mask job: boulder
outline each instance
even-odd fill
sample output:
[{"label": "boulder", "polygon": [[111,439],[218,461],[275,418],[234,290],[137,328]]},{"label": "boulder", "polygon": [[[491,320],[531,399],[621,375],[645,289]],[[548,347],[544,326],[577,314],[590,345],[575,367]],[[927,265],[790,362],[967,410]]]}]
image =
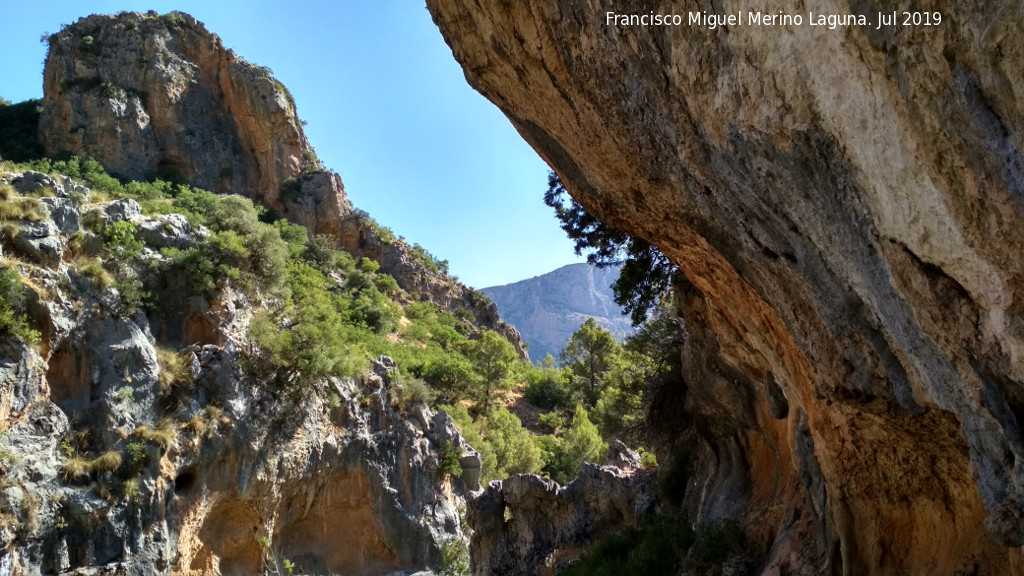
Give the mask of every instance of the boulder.
[{"label": "boulder", "polygon": [[62,234],[72,234],[79,231],[80,227],[80,214],[77,206],[70,198],[64,197],[45,197],[40,200],[43,205],[47,207],[49,213],[49,217],[53,222],[57,229]]},{"label": "boulder", "polygon": [[198,239],[207,237],[208,233],[204,228],[196,228],[191,225],[186,217],[180,214],[159,215],[156,219],[146,219],[138,223],[138,233],[146,243],[158,248],[169,248],[186,249],[196,245]]},{"label": "boulder", "polygon": [[122,199],[109,203],[104,210],[108,219],[112,222],[127,220],[135,220],[141,216],[141,208],[137,201],[130,199]]},{"label": "boulder", "polygon": [[48,265],[55,265],[60,261],[63,251],[64,243],[56,226],[48,220],[37,222],[20,221],[19,230],[14,239],[14,244],[17,249],[38,261]]}]

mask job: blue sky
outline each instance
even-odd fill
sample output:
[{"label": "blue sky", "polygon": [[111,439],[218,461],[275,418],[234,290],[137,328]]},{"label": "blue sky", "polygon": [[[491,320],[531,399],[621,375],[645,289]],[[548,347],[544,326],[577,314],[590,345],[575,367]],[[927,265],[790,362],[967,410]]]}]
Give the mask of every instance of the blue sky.
[{"label": "blue sky", "polygon": [[19,2],[4,0],[0,28],[0,96],[14,102],[42,96],[42,63],[45,51],[39,36],[91,13],[114,13],[125,10],[168,12],[175,9],[192,14],[246,60],[271,68],[294,95],[300,116],[308,122],[306,132],[324,163],[342,176],[351,201],[397,233],[450,262],[451,271],[465,283],[479,288],[525,279],[578,260],[549,208],[542,204],[548,167],[516,132],[499,110],[470,88],[421,0],[260,1],[69,1]]}]

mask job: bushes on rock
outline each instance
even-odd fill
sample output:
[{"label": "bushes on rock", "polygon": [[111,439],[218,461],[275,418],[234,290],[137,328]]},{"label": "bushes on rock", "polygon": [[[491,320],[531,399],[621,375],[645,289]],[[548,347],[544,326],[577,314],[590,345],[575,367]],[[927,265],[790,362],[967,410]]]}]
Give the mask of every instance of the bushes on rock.
[{"label": "bushes on rock", "polygon": [[8,334],[28,344],[34,344],[40,340],[40,333],[30,327],[26,311],[27,292],[22,283],[20,274],[13,270],[1,269],[0,274],[0,334]]}]

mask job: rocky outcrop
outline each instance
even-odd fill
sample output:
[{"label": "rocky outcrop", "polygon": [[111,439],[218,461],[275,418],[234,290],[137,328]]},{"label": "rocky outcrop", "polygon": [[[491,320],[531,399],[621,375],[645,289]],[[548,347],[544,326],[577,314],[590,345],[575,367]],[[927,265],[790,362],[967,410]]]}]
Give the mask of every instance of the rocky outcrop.
[{"label": "rocky outcrop", "polygon": [[[323,170],[303,131],[292,96],[268,69],[249,63],[223,47],[222,40],[189,15],[177,11],[166,14],[124,12],[114,16],[94,15],[80,20],[48,38],[49,51],[44,72],[44,98],[40,132],[49,155],[65,152],[96,158],[108,170],[133,179],[182,177],[193,186],[219,193],[234,193],[249,197],[314,234],[329,235],[354,256],[372,258],[417,300],[428,300],[446,310],[467,309],[478,324],[498,331],[526,355],[515,329],[502,322],[491,304],[474,297],[473,290],[415,259],[412,248],[399,239],[381,239],[365,213],[352,209],[339,174]],[[46,254],[48,230],[35,230],[24,241]]]},{"label": "rocky outcrop", "polygon": [[[428,6],[472,85],[499,106],[526,140],[550,163],[574,198],[605,221],[658,246],[689,279],[679,299],[691,329],[686,384],[652,407],[669,446],[686,414],[698,414],[697,474],[687,493],[690,511],[733,516],[772,545],[764,574],[1021,574],[1024,521],[1024,445],[1019,434],[1024,376],[1024,266],[1018,256],[1024,237],[1020,150],[1024,111],[1020,87],[1022,7],[1009,2],[913,6],[942,11],[941,26],[874,26],[880,3],[831,1],[814,5],[815,13],[865,14],[868,26],[733,26],[715,29],[692,25],[656,27],[608,25],[606,12],[627,10],[614,2],[486,3],[428,0]],[[742,2],[700,6],[717,14],[751,8]],[[783,1],[772,9],[803,14],[803,4]]]},{"label": "rocky outcrop", "polygon": [[[81,207],[109,221],[131,220],[149,244],[133,267],[150,289],[168,291],[155,299],[176,304],[127,317],[118,313],[120,294],[63,254],[33,262],[8,259],[4,265],[18,270],[30,295],[27,311],[42,340],[30,348],[4,331],[0,345],[0,574],[15,576],[72,573],[200,575],[282,573],[285,558],[301,573],[390,574],[441,565],[441,546],[462,542],[460,507],[463,493],[478,488],[480,456],[463,442],[448,415],[411,402],[401,409],[395,402],[394,363],[383,357],[378,370],[352,378],[329,378],[316,393],[286,393],[244,369],[247,327],[256,305],[244,294],[225,287],[216,297],[191,293],[183,283],[163,285],[144,275],[158,267],[162,257],[153,247],[201,243],[208,231],[170,215],[148,218],[133,199]],[[11,221],[4,226],[22,230],[48,224],[59,245],[88,255],[97,242],[94,232],[84,229],[59,229],[45,217],[41,222]],[[444,446],[458,450],[467,473],[453,479],[440,470],[437,453]],[[4,174],[0,183],[31,181],[22,174]],[[29,258],[35,253],[14,241],[14,255]],[[44,184],[22,186],[28,192],[39,192]],[[68,207],[78,222],[79,207]]]},{"label": "rocky outcrop", "polygon": [[283,181],[319,164],[303,132],[290,93],[265,69],[246,62],[224,47],[219,38],[186,13],[174,12],[162,16],[127,12],[113,16],[95,15],[84,18],[50,37],[44,77],[44,97],[41,133],[48,155],[64,151],[95,158],[109,170],[137,180],[155,173],[177,173],[196,186],[220,193],[236,193],[263,199],[270,207],[279,207],[277,199]]},{"label": "rocky outcrop", "polygon": [[600,326],[608,330],[620,341],[633,332],[630,318],[623,316],[622,308],[615,303],[611,285],[618,277],[619,267],[602,269],[583,263],[568,265],[543,275],[502,286],[489,287],[480,290],[497,305],[503,319],[515,327],[528,345],[533,359],[541,361],[548,353],[556,358],[570,336],[589,318],[594,318]]},{"label": "rocky outcrop", "polygon": [[649,473],[626,474],[618,468],[584,464],[579,476],[564,488],[554,481],[531,475],[517,475],[502,481],[493,482],[481,493],[474,496],[469,505],[467,520],[473,531],[471,553],[473,574],[483,576],[494,574],[554,574],[562,561],[573,558],[603,536],[628,527],[637,528],[654,502],[654,484]]}]

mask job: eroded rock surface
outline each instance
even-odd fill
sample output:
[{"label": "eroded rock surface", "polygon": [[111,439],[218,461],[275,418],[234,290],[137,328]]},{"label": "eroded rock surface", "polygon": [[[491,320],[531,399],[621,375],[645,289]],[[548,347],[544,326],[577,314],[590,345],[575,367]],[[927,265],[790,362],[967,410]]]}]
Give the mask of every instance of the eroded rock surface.
[{"label": "eroded rock surface", "polygon": [[[135,179],[181,176],[193,186],[219,193],[234,193],[249,197],[314,234],[326,234],[355,256],[372,258],[416,299],[427,300],[448,311],[468,310],[477,323],[501,333],[526,357],[516,329],[501,321],[495,308],[471,289],[415,258],[413,248],[400,239],[382,239],[366,214],[352,208],[339,175],[323,169],[305,135],[290,92],[266,70],[239,57],[194,18],[178,11],[167,14],[123,12],[115,16],[94,15],[81,19],[50,37],[44,77],[44,99],[40,133],[49,155],[65,152],[96,158],[109,171]],[[25,186],[64,188],[48,176],[32,172],[25,176]],[[44,229],[25,239],[44,255],[53,252]]]},{"label": "eroded rock surface", "polygon": [[[478,488],[480,456],[464,443],[447,414],[413,403],[397,408],[389,371],[321,382],[319,393],[289,394],[242,369],[253,305],[245,294],[226,287],[215,295],[193,293],[180,277],[162,283],[149,276],[163,257],[153,248],[202,241],[205,230],[173,216],[144,217],[135,201],[125,200],[82,208],[135,223],[148,244],[135,268],[162,306],[123,318],[117,292],[58,252],[55,260],[15,243],[12,251],[26,260],[7,260],[25,278],[32,324],[41,333],[39,346],[27,346],[5,332],[0,341],[0,571],[7,576],[54,574],[195,575],[272,573],[271,558],[290,560],[298,573],[389,574],[441,565],[440,546],[462,538],[459,508],[465,491]],[[75,243],[86,253],[96,240],[94,231],[43,221],[8,223],[23,233],[44,226],[57,247]],[[440,472],[437,452],[443,445],[459,448],[468,473],[453,479]],[[177,356],[188,376],[167,377]],[[23,176],[18,174],[0,176],[0,183]],[[384,356],[380,366],[395,364]]]},{"label": "eroded rock surface", "polygon": [[628,527],[636,528],[654,503],[654,484],[650,474],[641,472],[630,475],[612,466],[602,467],[587,463],[573,482],[564,487],[553,481],[531,475],[516,475],[505,480],[492,482],[482,493],[474,495],[469,504],[467,520],[474,533],[471,543],[472,573],[479,575],[506,574],[553,574],[560,560],[571,558],[603,536]]},{"label": "eroded rock surface", "polygon": [[[686,495],[690,511],[735,516],[772,546],[764,574],[1024,574],[1024,444],[1019,433],[1024,375],[1024,263],[1024,182],[1019,151],[1024,121],[1022,7],[1012,2],[881,4],[861,1],[815,3],[815,13],[865,14],[873,24],[877,10],[942,10],[940,27],[734,27],[712,30],[698,26],[639,27],[606,25],[606,12],[669,10],[669,2],[627,7],[611,1],[465,3],[457,0],[428,0],[427,4],[472,85],[499,106],[526,140],[553,166],[574,198],[602,219],[658,246],[689,279],[680,302],[691,330],[686,385],[655,406],[668,448],[685,435],[671,425],[695,414],[698,471]],[[729,1],[690,7],[720,13],[764,7]],[[808,6],[787,0],[771,9],[803,14]]]},{"label": "eroded rock surface", "polygon": [[298,174],[316,158],[301,128],[292,98],[266,69],[250,64],[223,47],[222,41],[189,15],[177,12],[162,16],[127,12],[115,16],[95,15],[82,19],[51,37],[44,78],[44,99],[41,132],[48,154],[64,151],[96,158],[108,169],[137,180],[162,170],[174,169],[194,185],[220,193],[234,192],[264,198],[273,207],[283,181]]}]

